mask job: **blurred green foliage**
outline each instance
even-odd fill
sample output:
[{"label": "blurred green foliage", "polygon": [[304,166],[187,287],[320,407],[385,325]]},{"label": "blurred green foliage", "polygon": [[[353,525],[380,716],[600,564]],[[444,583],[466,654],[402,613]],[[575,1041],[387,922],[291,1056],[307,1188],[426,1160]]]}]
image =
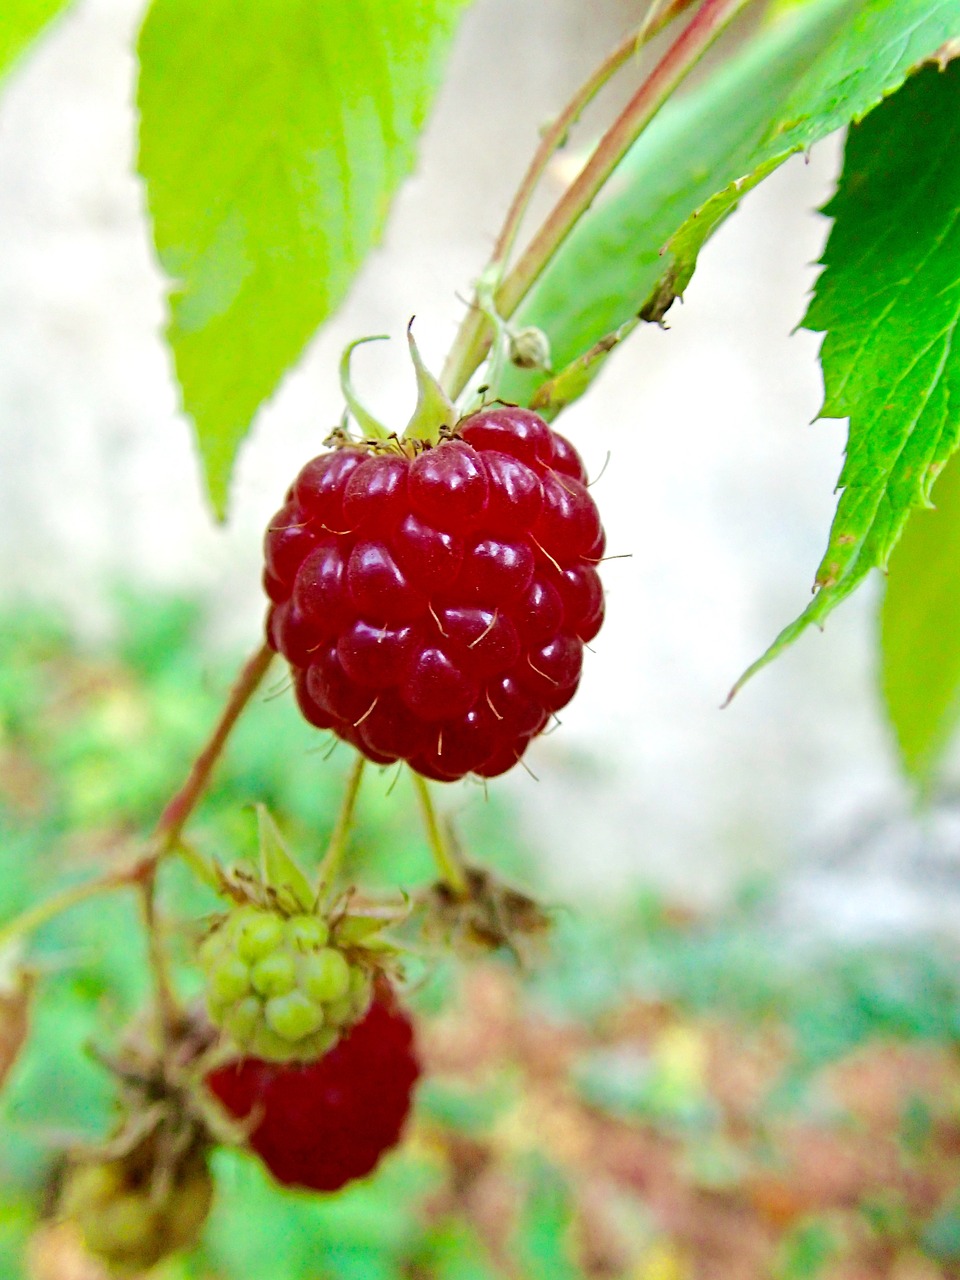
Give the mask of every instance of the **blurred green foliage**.
[{"label": "blurred green foliage", "polygon": [[[812,1106],[808,1086],[819,1068],[876,1039],[954,1045],[960,1038],[960,995],[954,955],[918,945],[889,951],[819,951],[774,933],[755,894],[717,919],[701,919],[639,889],[624,906],[592,917],[557,910],[549,955],[520,981],[530,1011],[583,1032],[569,1085],[588,1113],[664,1135],[683,1145],[685,1177],[718,1193],[741,1185],[744,1165],[698,1064],[697,1031],[687,1029],[656,1054],[605,1038],[609,1020],[630,1001],[665,1008],[686,1027],[728,1017],[744,1028],[744,1043],[774,1025],[792,1044],[789,1063],[762,1105],[769,1122]],[[115,642],[98,648],[79,644],[57,618],[22,610],[0,618],[0,919],[7,919],[51,891],[103,870],[147,835],[217,717],[236,664],[211,657],[202,645],[203,616],[192,604],[125,600]],[[449,1202],[448,1174],[428,1135],[483,1145],[515,1114],[523,1084],[516,1061],[478,1081],[428,1077],[418,1094],[416,1136],[369,1181],[327,1198],[280,1191],[244,1153],[219,1150],[214,1163],[220,1194],[201,1249],[160,1269],[164,1280],[269,1276],[271,1280],[403,1280],[483,1280],[505,1274],[472,1221]],[[31,1037],[0,1098],[0,1275],[21,1277],[23,1244],[35,1226],[57,1150],[70,1138],[98,1138],[112,1125],[110,1078],[88,1053],[91,1042],[107,1048],[147,996],[143,934],[133,901],[123,892],[78,906],[38,931],[30,955],[41,977]],[[333,823],[348,757],[301,723],[280,673],[240,723],[189,831],[194,841],[226,862],[254,852],[256,800],[267,803],[297,851],[316,861]],[[574,1205],[566,1174],[545,1136],[543,1151],[512,1156],[509,1177],[515,1213],[512,1277],[581,1276],[571,1245]],[[417,887],[433,877],[409,785],[388,772],[365,783],[349,865],[365,885]],[[462,814],[468,848],[509,875],[535,882],[535,870],[494,787],[485,803],[479,787]],[[196,990],[189,948],[216,900],[177,864],[162,873],[162,908],[183,992]],[[831,1224],[813,1216],[793,1223],[780,1240],[771,1274],[781,1280],[826,1275],[838,1244]],[[412,968],[411,1000],[425,1021],[455,1009],[464,966],[449,960]],[[924,1246],[933,1257],[953,1257],[956,1211],[944,1203],[925,1225]],[[901,1144],[919,1159],[933,1122],[927,1101],[917,1096],[903,1114]],[[632,1230],[652,1232],[642,1215],[634,1197]],[[878,1231],[875,1207],[864,1205],[864,1216]]]}]

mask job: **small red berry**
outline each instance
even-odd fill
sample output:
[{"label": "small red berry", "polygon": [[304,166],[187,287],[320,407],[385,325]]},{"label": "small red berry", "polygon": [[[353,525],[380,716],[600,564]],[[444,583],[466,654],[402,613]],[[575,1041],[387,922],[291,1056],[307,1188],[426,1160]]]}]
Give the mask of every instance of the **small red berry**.
[{"label": "small red berry", "polygon": [[[605,546],[599,514],[585,484],[584,466],[574,447],[534,412],[513,406],[483,410],[461,421],[453,435],[432,446],[378,442],[337,447],[306,464],[266,534],[264,584],[272,603],[267,623],[268,642],[292,664],[298,704],[310,724],[332,730],[378,764],[403,759],[428,777],[451,782],[469,772],[489,777],[507,770],[578,687],[584,644],[595,637],[603,619],[603,590],[595,568]],[[505,688],[524,690],[522,715],[512,691],[506,713],[499,706]]]},{"label": "small red berry", "polygon": [[397,1145],[410,1108],[413,1088],[420,1074],[411,1019],[397,1003],[386,983],[380,983],[367,1015],[324,1056],[310,1063],[277,1063],[249,1057],[238,1059],[207,1074],[206,1085],[234,1119],[253,1122],[247,1142],[279,1183],[328,1193],[370,1173],[387,1151]]}]

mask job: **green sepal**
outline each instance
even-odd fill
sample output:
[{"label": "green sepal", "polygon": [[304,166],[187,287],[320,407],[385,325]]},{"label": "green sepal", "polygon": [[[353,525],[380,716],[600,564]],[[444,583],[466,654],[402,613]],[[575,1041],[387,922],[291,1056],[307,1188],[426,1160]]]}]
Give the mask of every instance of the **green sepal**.
[{"label": "green sepal", "polygon": [[365,409],[354,391],[350,374],[350,361],[355,347],[374,341],[388,340],[388,335],[381,334],[362,337],[352,342],[344,349],[339,366],[339,379],[342,392],[349,410],[360,428],[365,438],[372,439],[389,439],[389,433],[384,425]]},{"label": "green sepal", "polygon": [[396,944],[384,936],[384,930],[397,922],[396,921],[363,916],[348,916],[336,927],[335,940],[339,947],[361,946],[365,951],[377,951],[396,952]]},{"label": "green sepal", "polygon": [[408,342],[417,380],[418,398],[414,413],[404,431],[403,438],[421,440],[434,444],[439,443],[442,428],[452,428],[458,419],[458,412],[438,381],[425,366],[412,333],[412,318],[407,329]]},{"label": "green sepal", "polygon": [[366,942],[371,937],[384,929],[390,922],[378,917],[357,915],[349,915],[344,917],[337,927],[336,938],[338,944]]},{"label": "green sepal", "polygon": [[408,894],[402,892],[400,904],[384,904],[355,911],[350,909],[350,894],[346,895],[333,909],[332,937],[337,946],[359,947],[365,950],[397,954],[400,949],[395,941],[386,936],[386,931],[403,924],[411,915],[412,903]]},{"label": "green sepal", "polygon": [[174,850],[192,873],[199,881],[219,894],[223,892],[224,872],[215,859],[211,858],[194,845],[180,838]]},{"label": "green sepal", "polygon": [[316,904],[314,891],[307,877],[291,855],[273,819],[264,805],[258,803],[257,809],[261,875],[264,888],[275,893],[281,906],[292,906],[307,913],[313,912]]}]

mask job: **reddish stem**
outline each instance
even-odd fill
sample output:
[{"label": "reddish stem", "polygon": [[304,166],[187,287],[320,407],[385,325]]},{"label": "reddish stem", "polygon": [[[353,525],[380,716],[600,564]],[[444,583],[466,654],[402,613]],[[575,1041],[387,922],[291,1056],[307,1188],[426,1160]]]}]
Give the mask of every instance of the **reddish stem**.
[{"label": "reddish stem", "polygon": [[[494,296],[495,309],[502,319],[509,319],[603,187],[631,145],[725,27],[752,0],[704,0],[700,8],[672,44],[597,145],[585,167],[551,211],[511,272],[507,275]],[[444,386],[453,399],[460,394],[487,353],[492,340],[487,317],[473,308],[462,324],[444,370]],[[656,29],[686,7],[681,0],[674,0],[655,22]]]},{"label": "reddish stem", "polygon": [[652,12],[638,30],[633,31],[604,60],[581,86],[546,130],[510,206],[492,256],[490,267],[505,264],[534,191],[551,158],[562,147],[571,128],[576,124],[584,110],[614,75],[650,40],[695,0],[672,0],[660,13]]},{"label": "reddish stem", "polygon": [[195,761],[184,784],[164,809],[154,833],[159,843],[159,856],[168,851],[176,844],[185,825],[208,783],[212,771],[235,724],[246,705],[261,683],[274,657],[273,651],[265,644],[247,661],[230,693],[229,699],[207,744]]},{"label": "reddish stem", "polygon": [[705,0],[701,8],[667,51],[601,140],[583,170],[561,198],[497,293],[496,300],[500,314],[509,317],[595,198],[629,148],[666,100],[730,21],[751,0]]}]

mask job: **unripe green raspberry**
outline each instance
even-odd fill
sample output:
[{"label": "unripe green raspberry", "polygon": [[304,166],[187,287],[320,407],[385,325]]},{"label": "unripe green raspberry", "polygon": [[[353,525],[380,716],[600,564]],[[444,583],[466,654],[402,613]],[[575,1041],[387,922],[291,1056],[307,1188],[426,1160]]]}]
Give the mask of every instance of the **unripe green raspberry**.
[{"label": "unripe green raspberry", "polygon": [[308,996],[299,991],[292,991],[287,994],[281,995],[267,1001],[265,1008],[266,1020],[271,1029],[285,1041],[298,1042],[314,1035],[324,1024],[324,1010],[321,1003],[312,1001]]},{"label": "unripe green raspberry", "polygon": [[212,1204],[213,1186],[202,1150],[190,1150],[161,1178],[151,1178],[152,1142],[150,1138],[126,1156],[80,1163],[67,1170],[58,1212],[78,1225],[87,1249],[119,1273],[141,1273],[176,1250],[194,1245]]},{"label": "unripe green raspberry", "polygon": [[336,1002],[349,991],[351,973],[350,966],[341,952],[329,947],[323,947],[318,950],[305,956],[302,967],[305,992],[313,999],[329,1003]]},{"label": "unripe green raspberry", "polygon": [[251,973],[249,967],[239,958],[228,954],[218,958],[214,966],[210,970],[210,994],[212,999],[225,1005],[240,1001],[249,993],[251,982]]},{"label": "unripe green raspberry", "polygon": [[250,970],[250,978],[253,986],[257,993],[266,998],[277,996],[284,996],[294,991],[297,986],[298,978],[297,958],[293,952],[285,949],[279,949],[257,961]]},{"label": "unripe green raspberry", "polygon": [[275,951],[282,944],[284,931],[282,918],[271,912],[260,910],[252,906],[242,907],[231,920],[231,933],[236,952],[242,960],[253,963]]},{"label": "unripe green raspberry", "polygon": [[342,996],[331,1005],[329,1016],[339,1024],[350,1025],[362,1019],[370,1004],[372,997],[372,982],[368,974],[358,968],[351,969],[348,985]]},{"label": "unripe green raspberry", "polygon": [[300,915],[289,918],[286,925],[286,936],[296,947],[306,953],[324,947],[329,938],[329,929],[325,921],[320,916],[312,916]]},{"label": "unripe green raspberry", "polygon": [[[239,1044],[245,1044],[254,1036],[260,1023],[262,1007],[261,1001],[251,995],[236,1003],[225,1007],[220,1024],[227,1033]],[[212,1011],[219,1006],[214,1004],[212,998],[208,996],[209,1006],[213,1018]]]},{"label": "unripe green raspberry", "polygon": [[365,1015],[370,1005],[373,994],[373,983],[370,974],[359,968],[353,968],[350,975],[349,992],[349,997],[353,1011],[354,1018],[358,1020]]},{"label": "unripe green raspberry", "polygon": [[367,1011],[372,982],[356,953],[364,949],[350,942],[344,950],[330,936],[330,928],[322,917],[304,913],[290,916],[248,903],[222,918],[200,946],[199,959],[205,975],[207,1003],[211,1020],[227,1034],[245,1054],[273,1061],[309,1060],[320,1056]]},{"label": "unripe green raspberry", "polygon": [[152,1239],[155,1229],[155,1217],[149,1201],[132,1193],[128,1193],[100,1206],[96,1215],[88,1215],[83,1224],[84,1239],[89,1250],[98,1255],[111,1258],[136,1256],[142,1249],[141,1242]]}]

